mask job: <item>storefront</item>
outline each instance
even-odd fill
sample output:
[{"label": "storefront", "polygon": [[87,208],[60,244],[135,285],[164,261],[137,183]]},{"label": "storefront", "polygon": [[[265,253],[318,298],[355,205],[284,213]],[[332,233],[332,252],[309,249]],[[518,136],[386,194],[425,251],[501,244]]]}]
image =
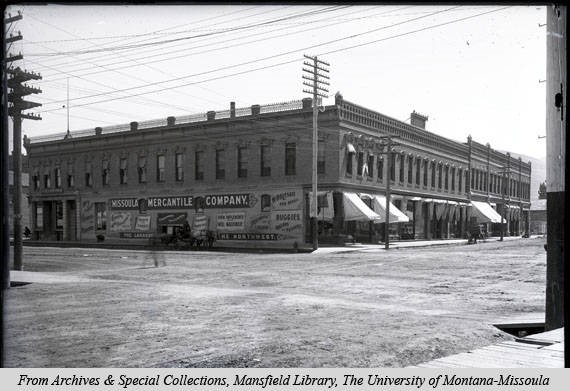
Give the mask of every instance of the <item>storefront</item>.
[{"label": "storefront", "polygon": [[187,223],[194,230],[206,230],[215,234],[216,246],[240,247],[244,245],[262,247],[287,247],[300,246],[303,242],[303,213],[302,190],[289,189],[282,191],[183,195],[177,196],[154,196],[142,198],[131,197],[125,198],[111,198],[102,203],[97,200],[83,200],[81,215],[82,239],[87,240],[95,240],[103,235],[105,241],[122,241],[147,239],[173,234]]}]

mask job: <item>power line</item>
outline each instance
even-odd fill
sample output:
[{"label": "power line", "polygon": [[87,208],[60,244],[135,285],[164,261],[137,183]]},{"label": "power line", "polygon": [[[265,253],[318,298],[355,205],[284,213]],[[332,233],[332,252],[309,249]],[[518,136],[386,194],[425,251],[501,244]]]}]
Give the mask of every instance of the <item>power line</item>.
[{"label": "power line", "polygon": [[[152,46],[192,39],[225,33],[233,32],[241,30],[250,29],[275,23],[272,21],[268,21],[255,24],[235,27],[223,31],[206,33],[185,37],[175,38],[168,40],[150,42],[114,47],[107,47],[98,49],[70,51],[66,52],[40,53],[32,53],[27,55],[33,57],[50,56],[73,55],[78,55],[94,53],[99,53],[107,51],[117,51],[131,49],[137,49],[141,47]],[[312,11],[304,14],[276,19],[274,21],[279,21],[306,16],[308,14],[312,14],[316,12],[329,12],[325,10],[320,11]],[[350,6],[346,6],[338,7],[337,6],[328,8],[340,9],[345,8]]]},{"label": "power line", "polygon": [[[245,45],[260,42],[285,36],[290,36],[294,34],[299,34],[305,32],[328,27],[331,26],[338,26],[338,23],[332,23],[324,26],[317,26],[306,29],[272,36],[273,37],[263,38],[235,44],[228,44],[231,42],[254,36],[264,35],[271,32],[289,29],[289,27],[276,29],[269,32],[264,32],[252,34],[242,37],[233,38],[220,43],[227,44],[224,46],[187,54],[184,52],[202,47],[210,47],[215,44],[205,44],[191,47],[186,49],[182,49],[173,51],[169,51],[163,54],[176,53],[176,56],[161,58],[154,60],[148,60],[148,56],[143,57],[146,61],[147,64],[174,60],[175,59],[202,54]],[[131,62],[128,60],[117,61],[117,62],[108,63],[105,65],[114,65]],[[82,76],[101,73],[106,71],[96,71],[83,73]],[[112,69],[121,69],[130,68],[131,64],[126,66],[116,67]],[[79,71],[92,69],[89,67],[87,68],[79,68],[71,71]],[[157,53],[153,51],[152,57],[156,57]],[[61,79],[57,78],[46,82],[50,82]],[[314,23],[312,22],[307,22],[307,24]],[[40,65],[42,64],[37,62],[35,63]]]},{"label": "power line", "polygon": [[[314,45],[277,54],[236,64],[226,66],[206,71],[184,76],[173,79],[149,83],[144,85],[120,90],[116,92],[124,92],[133,90],[172,82],[221,71],[234,68],[241,66],[263,61],[295,53],[301,51],[306,51],[321,46],[327,45],[348,39],[352,39],[356,37],[414,21],[445,12],[448,10],[457,8],[457,6],[447,9],[434,12],[428,15],[410,19],[387,26],[383,26],[375,29],[370,30],[360,33]],[[250,72],[255,70],[259,70],[286,64],[296,61],[296,58],[295,60],[284,62],[270,66],[263,67],[248,71],[235,73],[224,77],[232,76]],[[177,88],[196,84],[196,82],[192,83],[187,83],[182,85],[170,87],[168,88]],[[76,99],[85,99],[103,95],[105,94],[95,94],[90,96],[78,98]],[[205,81],[218,80],[220,77],[209,79]],[[152,91],[157,93],[163,89]],[[140,94],[135,94],[133,96],[137,96]]]},{"label": "power line", "polygon": [[[501,8],[458,19],[399,34],[368,42],[350,46],[327,52],[320,53],[319,55],[328,54],[344,51],[370,44],[388,40],[432,29],[484,15],[500,11],[512,7],[507,6]],[[199,81],[168,87],[169,89],[174,88],[179,88],[187,86],[221,79],[244,74],[252,72],[276,67],[296,62],[300,59],[298,58],[291,60],[256,68],[233,73]],[[221,70],[235,67],[269,59],[300,51],[303,51],[328,44],[329,43],[323,43],[292,51],[263,58],[225,67],[215,70],[203,72],[199,74],[178,78],[177,80],[185,78],[193,77],[198,75],[210,73]],[[77,105],[75,107],[105,102],[152,93],[163,91],[165,88],[157,90],[129,95],[124,97],[108,99]],[[171,81],[155,82],[150,85],[155,85]],[[44,110],[43,112],[55,111],[59,109]],[[135,87],[140,89],[149,85]]]}]

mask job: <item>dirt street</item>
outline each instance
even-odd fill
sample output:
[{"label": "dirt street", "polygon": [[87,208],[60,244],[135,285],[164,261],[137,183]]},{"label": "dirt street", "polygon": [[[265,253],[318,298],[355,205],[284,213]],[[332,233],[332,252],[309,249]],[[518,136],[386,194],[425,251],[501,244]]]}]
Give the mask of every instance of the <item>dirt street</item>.
[{"label": "dirt street", "polygon": [[[318,254],[236,254],[216,252],[158,252],[123,250],[43,248],[24,247],[25,277],[32,283],[9,289],[6,302],[6,367],[403,367],[512,338],[492,326],[496,320],[544,311],[546,256],[543,246],[545,239],[521,239],[512,241],[383,251]],[[167,266],[154,267],[154,257]]]}]

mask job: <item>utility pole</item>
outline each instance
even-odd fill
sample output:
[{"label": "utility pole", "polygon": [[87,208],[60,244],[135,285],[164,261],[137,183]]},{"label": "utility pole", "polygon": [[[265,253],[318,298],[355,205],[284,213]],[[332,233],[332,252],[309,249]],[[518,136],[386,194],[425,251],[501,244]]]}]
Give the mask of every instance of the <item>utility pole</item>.
[{"label": "utility pole", "polygon": [[303,56],[312,62],[304,61],[304,65],[312,69],[303,68],[303,71],[307,74],[303,74],[303,84],[311,88],[311,90],[303,89],[303,92],[312,94],[313,114],[313,121],[312,176],[312,207],[310,212],[312,229],[313,250],[318,250],[318,207],[317,184],[318,130],[318,98],[326,98],[329,91],[323,85],[330,86],[328,73],[329,71],[326,67],[331,66],[326,62],[318,59],[317,56],[312,57],[305,55]]},{"label": "utility pole", "polygon": [[[503,169],[499,172],[502,176],[502,184],[501,189],[502,205],[501,218],[500,237],[499,241],[503,241],[505,233],[504,232],[505,228],[506,216],[506,207],[507,209],[506,200],[506,193],[509,189],[509,181],[511,173],[510,170],[510,164],[503,167]],[[510,155],[508,157],[510,160]]]},{"label": "utility pole", "polygon": [[565,343],[565,368],[570,367],[570,350],[567,345],[570,338],[570,320],[568,308],[570,293],[567,285],[569,273],[568,256],[565,247],[568,239],[565,215],[568,205],[566,188],[568,184],[568,162],[566,158],[568,128],[567,115],[567,5],[547,5],[546,64],[546,174],[547,204],[547,242],[545,320],[545,327],[547,331],[564,327]]},{"label": "utility pole", "polygon": [[[12,56],[8,56],[8,52],[12,43],[22,39],[21,35],[14,36],[11,34],[8,36],[9,25],[23,18],[19,12],[15,17],[8,13],[8,18],[3,19],[3,50],[2,73],[2,95],[3,125],[5,130],[2,134],[2,189],[9,189],[9,135],[8,130],[9,126],[8,113],[8,82],[7,71],[9,63],[22,59],[22,55]],[[2,290],[10,288],[10,268],[9,264],[10,254],[10,232],[9,221],[5,218],[2,223]],[[3,209],[2,207],[3,216],[9,216],[9,191],[2,191],[2,197]]]},{"label": "utility pole", "polygon": [[393,147],[400,144],[393,142],[393,138],[397,138],[397,136],[383,136],[379,138],[385,140],[383,143],[383,147],[386,147],[386,152],[382,152],[382,154],[385,154],[387,162],[386,163],[387,168],[386,183],[386,195],[385,218],[385,249],[388,250],[389,248],[389,224],[391,196],[391,169],[392,171],[391,163],[392,157],[394,152]]},{"label": "utility pole", "polygon": [[[23,84],[27,81],[34,80],[40,80],[41,76],[36,73],[23,70],[18,67],[6,66],[6,74],[12,76],[6,80],[6,86],[13,91],[7,93],[8,102],[12,104],[8,108],[8,115],[12,117],[13,123],[13,150],[12,154],[14,171],[13,190],[13,222],[14,252],[14,270],[23,270],[22,255],[22,228],[21,224],[22,214],[21,210],[22,190],[22,152],[21,148],[22,144],[22,119],[41,120],[41,118],[37,115],[25,113],[23,112],[32,108],[41,106],[42,104],[21,99],[27,95],[41,93],[40,89]],[[13,57],[9,52],[6,57],[8,62],[20,60],[24,57],[20,54]],[[22,18],[21,12],[18,15],[5,20],[6,25]],[[17,37],[11,37],[14,41],[23,39],[20,33]]]}]

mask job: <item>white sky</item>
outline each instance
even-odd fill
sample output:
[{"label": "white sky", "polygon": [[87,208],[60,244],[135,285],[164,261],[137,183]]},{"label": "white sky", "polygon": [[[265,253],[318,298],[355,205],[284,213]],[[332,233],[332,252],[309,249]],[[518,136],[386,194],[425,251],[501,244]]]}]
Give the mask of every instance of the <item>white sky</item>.
[{"label": "white sky", "polygon": [[147,6],[67,6],[55,5],[10,7],[7,12],[23,11],[23,20],[13,24],[10,32],[20,30],[25,39],[12,45],[11,53],[23,52],[24,60],[14,64],[43,75],[43,80],[29,83],[42,88],[43,94],[29,96],[29,100],[43,103],[43,107],[31,111],[42,115],[43,121],[23,120],[23,133],[31,137],[66,131],[66,84],[69,79],[71,131],[229,108],[230,100],[238,107],[303,99],[302,70],[303,54],[318,56],[330,64],[331,89],[326,104],[333,104],[335,92],[340,91],[345,99],[406,122],[412,110],[429,116],[427,130],[464,143],[470,133],[476,141],[491,144],[492,148],[538,157],[545,156],[544,140],[537,137],[545,134],[545,84],[546,60],[546,19],[546,8],[539,6],[449,5],[427,6],[414,5],[360,6],[322,4],[299,6],[285,3],[281,5]]}]

